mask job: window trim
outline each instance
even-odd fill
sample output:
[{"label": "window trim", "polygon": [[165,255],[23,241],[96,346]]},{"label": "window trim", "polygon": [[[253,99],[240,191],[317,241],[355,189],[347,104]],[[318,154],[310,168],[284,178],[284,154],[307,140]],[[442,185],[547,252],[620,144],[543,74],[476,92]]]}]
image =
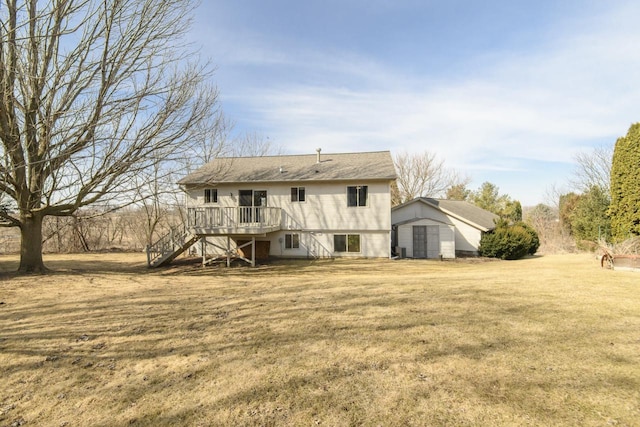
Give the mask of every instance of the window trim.
[{"label": "window trim", "polygon": [[302,187],[298,186],[299,187],[291,187],[291,202],[294,203],[305,203],[306,201],[306,187]]},{"label": "window trim", "polygon": [[[355,185],[351,186],[347,186],[346,192],[347,198],[347,207],[365,207],[369,206],[368,202],[369,198],[368,185]],[[351,204],[351,197],[350,193],[351,189],[355,190],[355,204]],[[362,198],[364,194],[364,203],[362,203]]]},{"label": "window trim", "polygon": [[[362,253],[362,238],[361,234],[338,233],[334,235],[334,253],[351,253],[353,254],[358,253]],[[340,236],[344,237],[345,245],[345,250],[338,250],[336,247],[336,237]],[[357,237],[357,241],[358,251],[350,250],[349,243],[350,238],[355,238],[353,237]]]},{"label": "window trim", "polygon": [[284,249],[287,250],[292,250],[299,249],[300,247],[300,233],[285,233],[285,239],[284,237],[285,244]]},{"label": "window trim", "polygon": [[[205,188],[204,191],[204,203],[207,204],[217,204],[218,202],[218,192],[217,188]],[[213,199],[212,197],[213,194]]]}]

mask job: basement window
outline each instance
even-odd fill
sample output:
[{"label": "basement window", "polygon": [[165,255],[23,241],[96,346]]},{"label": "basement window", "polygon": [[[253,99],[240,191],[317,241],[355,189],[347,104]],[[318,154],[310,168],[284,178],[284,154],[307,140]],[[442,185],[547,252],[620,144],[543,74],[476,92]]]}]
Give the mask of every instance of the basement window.
[{"label": "basement window", "polygon": [[204,202],[207,203],[217,203],[218,201],[218,194],[217,189],[205,189],[204,192]]},{"label": "basement window", "polygon": [[345,252],[358,253],[361,251],[360,238],[360,234],[335,234],[334,237],[334,252]]},{"label": "basement window", "polygon": [[295,233],[290,233],[292,234],[285,234],[285,249],[297,249],[301,246],[299,246],[300,237],[299,239],[299,234]]}]

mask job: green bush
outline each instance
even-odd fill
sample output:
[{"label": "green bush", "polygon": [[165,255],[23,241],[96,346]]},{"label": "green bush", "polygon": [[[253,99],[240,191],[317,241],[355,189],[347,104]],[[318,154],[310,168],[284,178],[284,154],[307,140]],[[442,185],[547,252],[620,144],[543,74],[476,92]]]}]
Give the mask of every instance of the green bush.
[{"label": "green bush", "polygon": [[527,255],[533,255],[537,250],[539,246],[539,239],[535,230],[531,227],[524,223],[520,222],[511,225],[504,221],[500,221],[494,230],[483,235],[480,242],[479,253],[482,256],[511,260],[519,259]]},{"label": "green bush", "polygon": [[534,255],[537,251],[540,245],[539,237],[535,229],[531,226],[523,222],[520,222],[516,224],[524,229],[531,237],[531,242],[528,251],[528,255]]}]

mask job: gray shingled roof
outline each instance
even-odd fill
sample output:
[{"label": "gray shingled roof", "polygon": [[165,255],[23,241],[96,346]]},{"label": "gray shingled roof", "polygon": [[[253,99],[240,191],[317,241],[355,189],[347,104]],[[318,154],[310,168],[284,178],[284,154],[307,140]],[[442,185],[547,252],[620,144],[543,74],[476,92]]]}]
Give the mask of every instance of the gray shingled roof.
[{"label": "gray shingled roof", "polygon": [[443,199],[423,198],[417,198],[399,206],[393,207],[394,210],[406,205],[419,201],[430,205],[446,214],[450,215],[458,219],[484,231],[488,231],[495,228],[495,221],[500,217],[493,213],[478,207],[465,201],[460,201]]},{"label": "gray shingled roof", "polygon": [[438,207],[444,212],[456,216],[460,219],[477,225],[485,229],[484,231],[495,229],[495,221],[500,217],[495,214],[465,201],[461,201],[442,199],[433,199],[427,198],[426,202]]},{"label": "gray shingled roof", "polygon": [[389,151],[380,152],[345,153],[337,154],[320,154],[321,161],[317,164],[317,154],[250,157],[219,158],[203,166],[179,181],[180,185],[197,185],[223,183],[263,182],[312,181],[371,180],[392,180],[396,178],[395,168]]}]

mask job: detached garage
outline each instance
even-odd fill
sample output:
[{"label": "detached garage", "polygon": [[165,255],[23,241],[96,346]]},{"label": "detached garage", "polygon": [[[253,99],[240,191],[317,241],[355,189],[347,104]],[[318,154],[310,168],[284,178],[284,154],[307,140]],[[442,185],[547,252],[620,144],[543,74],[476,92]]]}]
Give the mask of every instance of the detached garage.
[{"label": "detached garage", "polygon": [[458,256],[477,255],[480,241],[482,234],[493,229],[498,216],[467,202],[426,198],[418,198],[401,205],[392,208],[393,245],[400,256],[403,252],[409,258],[454,258]]},{"label": "detached garage", "polygon": [[429,219],[420,219],[416,220],[409,220],[402,223],[398,223],[394,228],[394,234],[397,235],[397,246],[404,248],[407,257],[414,258],[455,258],[455,234],[453,225],[445,224]]}]

